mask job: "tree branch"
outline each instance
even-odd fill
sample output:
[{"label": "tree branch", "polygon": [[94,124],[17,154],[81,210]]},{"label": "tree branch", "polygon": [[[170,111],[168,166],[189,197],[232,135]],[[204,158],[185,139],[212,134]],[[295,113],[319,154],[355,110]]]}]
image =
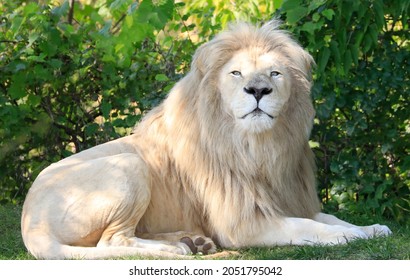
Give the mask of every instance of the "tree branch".
[{"label": "tree branch", "polygon": [[115,34],[120,30],[120,26],[119,26],[120,24],[125,18],[127,14],[125,12],[121,17],[114,25],[111,29],[111,33],[114,34]]},{"label": "tree branch", "polygon": [[69,0],[69,8],[70,6],[68,17],[68,22],[71,26],[73,22],[74,12],[74,8],[75,0]]}]

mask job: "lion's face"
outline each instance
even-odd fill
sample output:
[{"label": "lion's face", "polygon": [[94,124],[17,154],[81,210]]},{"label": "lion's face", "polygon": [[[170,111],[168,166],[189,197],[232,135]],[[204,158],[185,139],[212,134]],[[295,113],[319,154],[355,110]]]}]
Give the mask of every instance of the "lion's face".
[{"label": "lion's face", "polygon": [[219,74],[219,87],[224,105],[228,114],[234,118],[238,128],[244,131],[254,133],[259,133],[271,129],[274,125],[290,95],[290,90],[289,79],[286,68],[283,64],[284,58],[274,51],[266,53],[253,49],[245,49],[237,52],[233,56],[222,68]]}]

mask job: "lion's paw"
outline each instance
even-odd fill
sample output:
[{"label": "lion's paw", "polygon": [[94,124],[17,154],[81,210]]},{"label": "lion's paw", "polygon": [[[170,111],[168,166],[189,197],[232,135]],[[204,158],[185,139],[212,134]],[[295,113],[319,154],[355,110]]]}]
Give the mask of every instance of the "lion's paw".
[{"label": "lion's paw", "polygon": [[392,234],[392,232],[387,226],[378,224],[373,224],[375,225],[360,227],[367,235],[369,237],[376,237],[387,236]]},{"label": "lion's paw", "polygon": [[216,253],[216,246],[212,240],[212,239],[203,236],[197,235],[193,235],[195,236],[185,236],[180,239],[180,241],[188,246],[193,254],[197,254],[197,253],[206,255]]},{"label": "lion's paw", "polygon": [[347,230],[343,231],[343,236],[341,244],[342,243],[343,243],[351,241],[358,239],[367,239],[368,237],[366,233],[360,229],[356,228],[348,228]]},{"label": "lion's paw", "polygon": [[348,228],[341,226],[333,226],[332,230],[328,236],[320,238],[318,243],[321,243],[325,245],[332,245],[345,244],[358,239],[367,239],[368,237],[367,235],[364,231],[359,228]]}]

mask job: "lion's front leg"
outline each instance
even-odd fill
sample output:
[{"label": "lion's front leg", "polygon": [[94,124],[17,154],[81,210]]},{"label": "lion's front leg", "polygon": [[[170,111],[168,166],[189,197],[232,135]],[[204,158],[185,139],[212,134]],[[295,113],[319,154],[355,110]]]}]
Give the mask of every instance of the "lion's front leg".
[{"label": "lion's front leg", "polygon": [[313,219],[286,217],[277,221],[273,221],[262,228],[260,233],[246,242],[247,244],[240,245],[237,247],[246,246],[259,246],[282,245],[332,245],[343,244],[356,239],[365,239],[377,236],[385,236],[391,234],[390,230],[387,226],[375,224],[375,225],[361,227],[342,221],[334,216],[322,213],[318,213]]},{"label": "lion's front leg", "polygon": [[237,247],[256,246],[296,245],[332,245],[343,244],[356,239],[365,239],[369,237],[362,229],[354,227],[348,227],[340,225],[331,225],[323,223],[311,219],[286,217],[276,221],[273,221],[265,226],[260,231],[260,233],[248,239],[244,244],[240,244],[240,240],[236,245]]},{"label": "lion's front leg", "polygon": [[330,225],[338,225],[350,228],[357,228],[365,232],[367,236],[371,238],[371,237],[386,236],[392,234],[392,232],[388,227],[384,225],[376,224],[368,226],[359,226],[345,222],[345,221],[341,220],[336,217],[335,216],[323,213],[318,213],[314,218],[315,221],[323,223]]}]

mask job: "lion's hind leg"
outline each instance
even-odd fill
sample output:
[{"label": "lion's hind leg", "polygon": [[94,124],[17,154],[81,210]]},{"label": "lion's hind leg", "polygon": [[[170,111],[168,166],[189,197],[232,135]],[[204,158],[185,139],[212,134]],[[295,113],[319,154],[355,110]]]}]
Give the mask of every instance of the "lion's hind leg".
[{"label": "lion's hind leg", "polygon": [[143,239],[135,236],[135,228],[147,209],[151,199],[151,190],[150,190],[148,174],[144,168],[144,164],[137,155],[130,154],[124,154],[117,157],[115,165],[111,166],[111,170],[116,170],[115,175],[111,174],[117,184],[116,188],[111,193],[110,202],[110,206],[105,209],[107,221],[108,222],[97,244],[97,248],[122,247],[128,247],[151,251],[153,256],[165,256],[169,253],[177,255],[186,255],[191,253],[190,249],[185,243]]},{"label": "lion's hind leg", "polygon": [[[134,236],[134,227],[131,223],[128,228],[124,225],[122,229],[112,234],[112,230],[109,226],[103,234],[97,246],[97,247],[101,248],[118,247],[127,247],[140,248],[145,250],[149,250],[155,255],[161,256],[161,252],[166,252],[178,255],[186,255],[192,252],[191,248],[185,244],[181,242],[175,241],[161,240],[145,239],[138,237]],[[117,228],[117,224],[113,227]]]},{"label": "lion's hind leg", "polygon": [[166,257],[182,255],[191,253],[188,246],[180,242],[173,243],[145,240],[136,237],[134,233],[139,221],[146,211],[151,199],[151,193],[148,170],[142,158],[135,154],[125,153],[115,155],[86,160],[72,164],[57,163],[44,171],[37,179],[30,191],[23,208],[22,223],[22,232],[24,243],[37,259],[67,259],[76,258],[94,259],[124,257],[139,255],[145,256]]}]

